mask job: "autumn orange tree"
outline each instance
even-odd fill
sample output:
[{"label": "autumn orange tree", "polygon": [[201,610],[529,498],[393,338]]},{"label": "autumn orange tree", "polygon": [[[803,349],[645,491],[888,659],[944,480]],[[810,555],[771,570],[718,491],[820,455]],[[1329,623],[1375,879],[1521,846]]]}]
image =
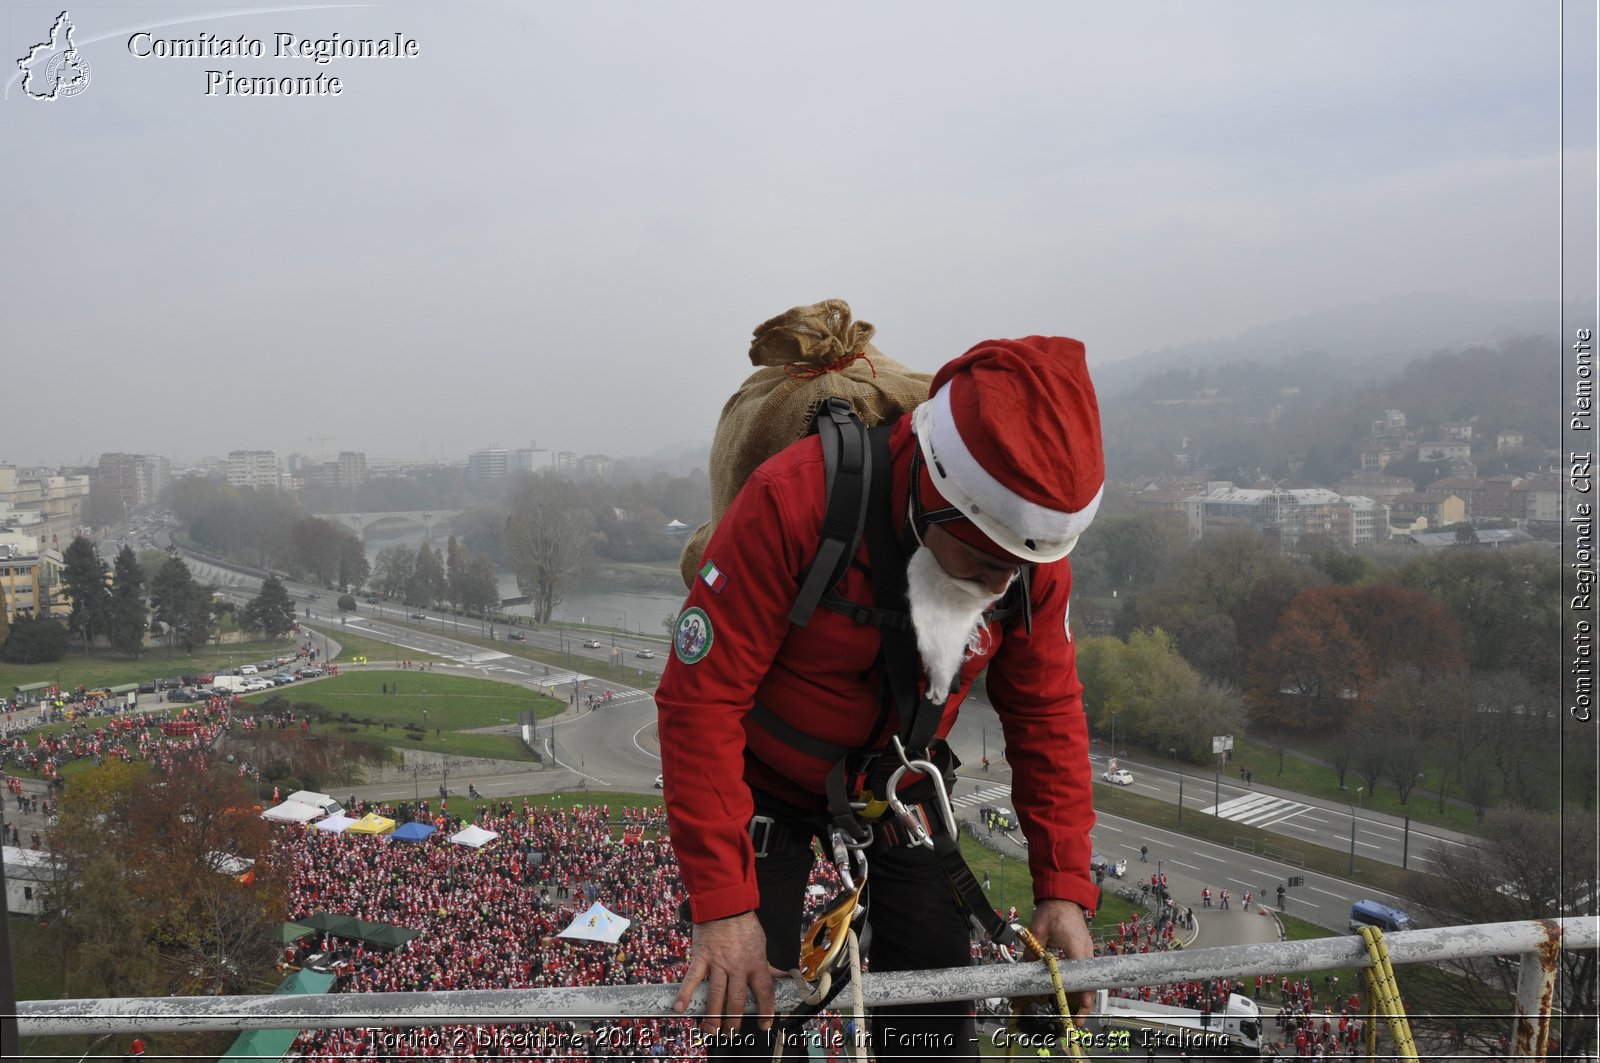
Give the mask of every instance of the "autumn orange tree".
[{"label": "autumn orange tree", "polygon": [[1252,656],[1247,689],[1258,718],[1300,730],[1321,729],[1340,723],[1374,677],[1370,653],[1352,629],[1345,611],[1345,588],[1327,586],[1308,589],[1299,594],[1284,612],[1271,638]]},{"label": "autumn orange tree", "polygon": [[68,976],[77,995],[153,995],[236,992],[260,988],[272,964],[284,905],[281,878],[266,856],[272,838],[255,802],[233,770],[210,763],[202,750],[181,755],[169,775],[115,759],[72,779],[62,797],[60,822],[51,837],[59,868],[52,899],[64,922]]}]

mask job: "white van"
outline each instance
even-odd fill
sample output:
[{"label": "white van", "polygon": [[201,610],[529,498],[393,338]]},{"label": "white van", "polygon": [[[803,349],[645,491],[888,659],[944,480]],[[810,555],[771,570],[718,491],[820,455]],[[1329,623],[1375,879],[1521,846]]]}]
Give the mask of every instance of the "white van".
[{"label": "white van", "polygon": [[327,815],[341,814],[343,810],[341,805],[329,795],[317,792],[305,791],[297,791],[287,796],[286,800],[310,805],[319,809]]},{"label": "white van", "polygon": [[254,665],[245,665],[239,668],[239,675],[253,675],[258,674],[258,668]]}]

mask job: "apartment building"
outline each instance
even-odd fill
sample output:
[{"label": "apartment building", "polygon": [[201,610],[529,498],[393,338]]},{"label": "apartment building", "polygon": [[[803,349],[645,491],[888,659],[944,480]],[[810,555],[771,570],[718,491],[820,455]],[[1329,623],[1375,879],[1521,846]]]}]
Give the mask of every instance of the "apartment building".
[{"label": "apartment building", "polygon": [[1242,528],[1276,537],[1284,548],[1294,548],[1302,537],[1315,534],[1345,545],[1359,545],[1386,537],[1388,522],[1388,506],[1364,496],[1346,496],[1321,488],[1240,488],[1229,482],[1210,482],[1203,491],[1185,500],[1191,534],[1196,537],[1230,528]]},{"label": "apartment building", "polygon": [[281,477],[275,451],[236,450],[230,452],[227,459],[227,483],[236,487],[280,489]]}]

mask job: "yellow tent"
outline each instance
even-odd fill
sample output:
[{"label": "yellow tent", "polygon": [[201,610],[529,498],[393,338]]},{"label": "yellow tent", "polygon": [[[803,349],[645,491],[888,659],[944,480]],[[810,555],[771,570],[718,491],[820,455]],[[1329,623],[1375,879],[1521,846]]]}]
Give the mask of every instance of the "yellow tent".
[{"label": "yellow tent", "polygon": [[349,833],[374,835],[387,834],[396,829],[396,821],[373,813],[369,813],[360,820],[348,828]]}]

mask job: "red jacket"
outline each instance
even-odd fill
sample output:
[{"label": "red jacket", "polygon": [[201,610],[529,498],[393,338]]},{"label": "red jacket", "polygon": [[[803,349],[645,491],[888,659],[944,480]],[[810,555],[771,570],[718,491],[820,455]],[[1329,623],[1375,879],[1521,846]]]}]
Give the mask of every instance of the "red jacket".
[{"label": "red jacket", "polygon": [[[812,435],[758,467],[724,515],[703,556],[721,576],[696,579],[656,696],[669,827],[697,923],[752,911],[758,903],[753,850],[746,828],[753,813],[752,787],[795,805],[820,809],[828,763],[801,753],[744,717],[757,697],[786,721],[818,739],[854,748],[865,742],[878,715],[877,630],[819,607],[807,626],[791,628],[786,617],[798,592],[799,575],[816,550],[825,509],[824,468],[819,439]],[[1099,899],[1089,869],[1092,811],[1086,724],[1067,621],[1071,569],[1064,560],[1034,569],[1032,635],[1015,616],[1006,631],[991,624],[987,652],[966,662],[959,693],[951,696],[937,734],[946,736],[975,676],[991,664],[986,687],[1002,722],[1022,829],[1028,840],[1035,897],[1073,900],[1091,911]],[[912,438],[908,416],[897,425],[891,439],[896,526],[903,524]],[[854,603],[873,603],[865,542],[839,590]],[[690,609],[704,611],[710,638],[709,648],[683,637]],[[883,739],[899,732],[900,720],[890,718]]]}]

